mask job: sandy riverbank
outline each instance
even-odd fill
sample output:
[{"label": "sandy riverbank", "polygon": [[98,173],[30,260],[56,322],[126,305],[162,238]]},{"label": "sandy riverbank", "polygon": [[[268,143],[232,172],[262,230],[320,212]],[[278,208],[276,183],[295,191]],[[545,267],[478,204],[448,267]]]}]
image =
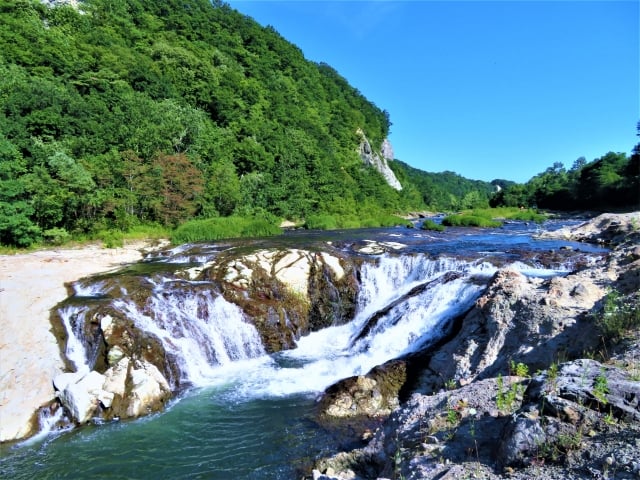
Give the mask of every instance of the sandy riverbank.
[{"label": "sandy riverbank", "polygon": [[147,244],[139,242],[114,249],[105,249],[95,244],[73,249],[54,249],[14,255],[0,255],[0,442],[9,441],[26,437],[31,433],[33,413],[42,405],[54,398],[52,379],[62,371],[63,363],[49,321],[50,310],[69,295],[65,284],[91,275],[111,270],[139,260]]}]

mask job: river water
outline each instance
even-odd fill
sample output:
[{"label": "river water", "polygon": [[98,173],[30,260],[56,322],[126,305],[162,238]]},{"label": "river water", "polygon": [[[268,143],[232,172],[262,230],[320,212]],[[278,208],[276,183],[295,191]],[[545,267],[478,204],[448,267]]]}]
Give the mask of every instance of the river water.
[{"label": "river water", "polygon": [[[238,308],[212,293],[207,285],[184,285],[170,275],[177,266],[205,260],[232,243],[179,248],[124,271],[121,275],[143,272],[149,287],[152,314],[141,311],[123,295],[110,300],[103,278],[76,284],[76,298],[60,307],[60,316],[70,332],[66,355],[78,371],[91,368],[94,354],[79,337],[74,339],[74,327],[94,302],[110,302],[162,340],[179,364],[179,383],[191,385],[164,412],[133,421],[95,424],[71,431],[46,430],[51,418],[43,418],[43,434],[17,445],[0,445],[0,478],[23,479],[98,478],[119,479],[176,478],[229,479],[299,479],[317,457],[332,453],[337,440],[314,423],[314,410],[319,393],[339,379],[365,373],[378,364],[416,350],[439,338],[446,330],[450,320],[471,307],[500,263],[528,275],[544,277],[566,274],[591,255],[604,253],[596,247],[557,240],[534,240],[538,226],[515,222],[500,230],[450,229],[444,234],[405,229],[383,229],[342,232],[293,232],[279,238],[244,242],[244,248],[301,247],[330,242],[336,248],[353,251],[371,240],[398,248],[398,253],[380,254],[362,266],[355,318],[345,325],[330,327],[300,339],[296,349],[267,356],[255,331]],[[540,261],[543,256],[561,250],[569,253],[552,261]],[[450,271],[454,274],[446,281],[437,281]],[[558,228],[562,223],[549,223],[543,228]]]}]

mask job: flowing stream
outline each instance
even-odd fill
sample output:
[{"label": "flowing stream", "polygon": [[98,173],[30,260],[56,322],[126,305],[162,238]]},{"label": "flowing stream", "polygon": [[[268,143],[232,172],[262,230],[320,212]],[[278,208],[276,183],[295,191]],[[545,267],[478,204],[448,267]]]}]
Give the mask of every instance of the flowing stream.
[{"label": "flowing stream", "polygon": [[[537,263],[535,253],[558,249],[569,242],[536,241],[531,238],[534,228],[521,225],[500,232],[475,230],[447,237],[395,229],[355,232],[341,235],[404,243],[404,254],[385,254],[361,265],[356,313],[349,323],[320,330],[299,339],[295,349],[267,355],[255,328],[247,321],[242,310],[219,295],[207,282],[190,282],[172,277],[170,265],[194,263],[185,246],[155,261],[143,277],[151,294],[145,309],[128,299],[125,286],[112,301],[104,278],[76,284],[74,301],[61,307],[59,314],[69,336],[65,354],[78,372],[92,369],[97,353],[94,345],[83,337],[85,315],[92,302],[108,302],[142,329],[156,336],[177,365],[177,378],[170,379],[172,385],[191,386],[163,412],[137,420],[94,425],[70,431],[58,431],[52,428],[62,410],[43,416],[41,434],[21,444],[0,447],[0,478],[27,479],[95,478],[123,479],[140,478],[276,479],[299,478],[317,456],[332,453],[336,440],[312,421],[316,399],[323,390],[340,379],[368,372],[374,366],[425,347],[447,333],[452,319],[470,309],[497,268],[495,258],[526,275],[543,276],[565,274],[572,269],[571,261],[550,266]],[[201,253],[196,262],[205,263],[219,248],[211,247],[209,252]],[[298,246],[304,239],[299,233],[290,243]],[[343,237],[334,239],[351,246]],[[570,245],[577,250],[585,245]]]}]

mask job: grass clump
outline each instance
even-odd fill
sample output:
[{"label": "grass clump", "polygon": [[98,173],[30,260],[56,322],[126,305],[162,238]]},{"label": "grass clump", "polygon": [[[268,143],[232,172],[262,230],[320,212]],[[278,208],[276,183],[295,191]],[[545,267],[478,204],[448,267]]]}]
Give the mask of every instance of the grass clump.
[{"label": "grass clump", "polygon": [[304,228],[312,230],[327,230],[344,229],[367,228],[378,228],[398,226],[410,226],[411,222],[395,215],[383,214],[372,214],[363,216],[349,215],[338,215],[321,214],[317,215],[311,215],[306,218]]},{"label": "grass clump", "polygon": [[480,227],[485,228],[497,228],[502,226],[502,222],[490,219],[485,217],[469,214],[459,214],[457,215],[449,215],[442,220],[442,224],[448,226]]},{"label": "grass clump", "polygon": [[516,220],[530,222],[542,223],[548,217],[545,215],[540,213],[533,209],[522,209],[515,207],[500,207],[498,208],[475,209],[463,212],[465,213],[490,219],[495,219]]},{"label": "grass clump", "polygon": [[616,290],[612,290],[603,298],[603,304],[602,313],[596,318],[596,322],[605,340],[613,343],[617,343],[628,335],[632,330],[640,328],[640,307],[637,302],[626,298]]},{"label": "grass clump", "polygon": [[260,218],[250,218],[235,216],[230,217],[221,217],[205,219],[191,220],[181,225],[172,233],[171,238],[172,243],[177,244],[204,241],[213,241],[222,239],[271,236],[281,234],[282,230],[278,226],[266,219]]},{"label": "grass clump", "polygon": [[436,231],[442,232],[446,228],[442,225],[437,223],[432,220],[428,219],[426,219],[422,224],[420,228],[423,230]]}]

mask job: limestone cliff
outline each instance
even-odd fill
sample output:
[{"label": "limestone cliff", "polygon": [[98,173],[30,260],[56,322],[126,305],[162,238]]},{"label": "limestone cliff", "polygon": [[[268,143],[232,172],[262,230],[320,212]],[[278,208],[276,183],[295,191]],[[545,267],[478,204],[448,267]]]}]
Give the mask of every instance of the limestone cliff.
[{"label": "limestone cliff", "polygon": [[361,139],[358,151],[363,162],[367,165],[371,166],[381,173],[389,185],[396,190],[401,191],[402,186],[389,166],[387,161],[392,161],[394,157],[393,149],[390,142],[386,138],[382,144],[379,153],[373,150],[369,141],[362,130],[358,128],[357,133]]}]

